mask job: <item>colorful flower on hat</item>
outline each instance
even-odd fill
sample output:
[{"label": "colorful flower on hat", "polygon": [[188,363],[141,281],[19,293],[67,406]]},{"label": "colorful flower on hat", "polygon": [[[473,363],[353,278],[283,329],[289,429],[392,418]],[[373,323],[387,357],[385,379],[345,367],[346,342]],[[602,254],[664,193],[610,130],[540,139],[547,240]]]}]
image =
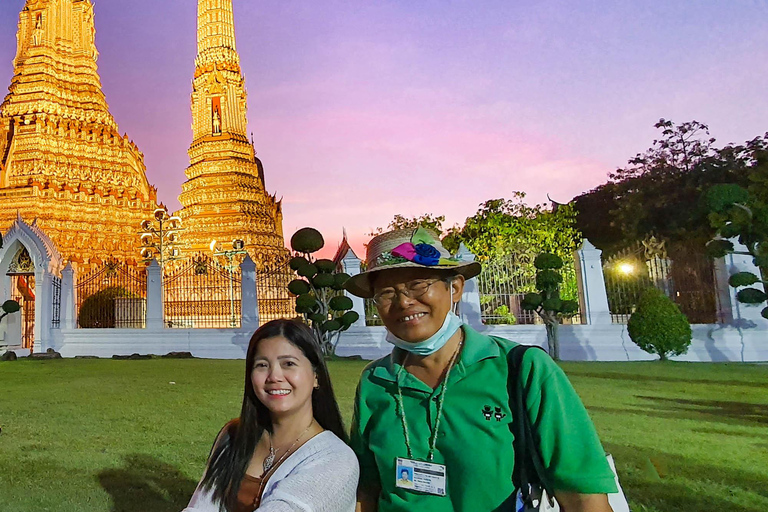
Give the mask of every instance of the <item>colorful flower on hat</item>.
[{"label": "colorful flower on hat", "polygon": [[437,242],[432,237],[425,229],[419,227],[414,233],[410,242],[402,243],[391,251],[392,256],[400,257],[415,263],[426,266],[447,266],[458,265],[459,261],[455,258],[442,258],[440,251],[436,246]]}]

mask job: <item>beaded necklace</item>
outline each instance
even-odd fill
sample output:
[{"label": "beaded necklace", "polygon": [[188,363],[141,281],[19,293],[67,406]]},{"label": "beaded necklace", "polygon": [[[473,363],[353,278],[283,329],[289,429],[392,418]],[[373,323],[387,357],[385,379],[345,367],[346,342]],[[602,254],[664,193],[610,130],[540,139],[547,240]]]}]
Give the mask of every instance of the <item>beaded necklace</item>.
[{"label": "beaded necklace", "polygon": [[[433,461],[436,441],[438,435],[444,402],[447,389],[447,385],[451,370],[461,350],[464,341],[463,335],[450,361],[442,384],[442,388],[439,395],[434,429],[431,433],[429,444],[428,460]],[[409,354],[407,354],[404,359],[402,364],[397,373],[396,378],[396,384],[397,394],[396,399],[402,424],[407,452],[409,460],[413,458],[407,421],[400,384],[400,377],[403,370]]]}]

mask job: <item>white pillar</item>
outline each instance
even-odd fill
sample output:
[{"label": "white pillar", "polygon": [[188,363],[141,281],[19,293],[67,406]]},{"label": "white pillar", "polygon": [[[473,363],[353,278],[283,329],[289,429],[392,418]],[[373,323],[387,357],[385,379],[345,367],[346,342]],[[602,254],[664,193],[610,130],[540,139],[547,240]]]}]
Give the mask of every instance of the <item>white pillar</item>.
[{"label": "white pillar", "polygon": [[[360,265],[361,261],[352,250],[349,250],[344,258],[341,260],[342,270],[350,276],[354,276],[360,274]],[[352,326],[360,326],[365,327],[366,318],[365,305],[364,299],[351,294],[345,290],[345,295],[351,299],[353,304],[352,311],[358,312],[359,318]]]},{"label": "white pillar", "polygon": [[576,273],[579,286],[579,300],[583,323],[590,325],[606,325],[612,323],[608,302],[605,281],[602,266],[601,256],[602,252],[585,239],[575,255]]},{"label": "white pillar", "polygon": [[77,313],[76,280],[75,271],[70,263],[68,263],[62,271],[61,295],[60,318],[60,325],[62,329],[74,329],[77,325]]},{"label": "white pillar", "polygon": [[[464,289],[461,300],[459,303],[459,315],[464,323],[472,327],[477,328],[482,327],[480,296],[477,278],[475,277],[465,282]],[[476,261],[476,257],[462,242],[456,255],[465,263]]]},{"label": "white pillar", "polygon": [[146,328],[154,330],[162,330],[164,323],[164,311],[162,277],[162,270],[157,262],[154,258],[150,263],[147,269],[147,295],[146,318]]},{"label": "white pillar", "polygon": [[[767,307],[765,303],[758,305],[748,305],[739,302],[736,296],[739,290],[730,286],[727,281],[731,275],[740,272],[749,272],[761,277],[760,269],[753,262],[753,257],[748,254],[731,254],[726,255],[724,259],[718,259],[715,264],[716,279],[720,306],[718,314],[718,320],[724,323],[731,324],[741,328],[746,328],[758,326],[768,327],[768,320],[761,316],[762,308]],[[734,244],[735,251],[747,253],[747,249],[735,239],[730,239]],[[764,290],[763,284],[757,283],[749,287],[753,287]]]},{"label": "white pillar", "polygon": [[241,272],[241,329],[248,331],[253,331],[257,329],[259,325],[258,298],[258,293],[256,285],[256,266],[250,255],[246,255],[240,266]]},{"label": "white pillar", "polygon": [[50,346],[51,315],[52,309],[53,295],[52,291],[53,283],[52,275],[45,269],[36,269],[35,274],[35,315],[34,338],[34,353],[40,353],[45,352]]}]

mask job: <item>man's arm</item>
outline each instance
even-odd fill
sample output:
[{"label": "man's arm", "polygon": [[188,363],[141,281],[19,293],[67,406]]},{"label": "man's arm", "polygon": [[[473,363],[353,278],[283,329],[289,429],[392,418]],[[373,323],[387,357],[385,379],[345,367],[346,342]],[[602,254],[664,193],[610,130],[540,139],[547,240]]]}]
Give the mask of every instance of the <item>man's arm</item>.
[{"label": "man's arm", "polygon": [[560,505],[562,512],[613,512],[606,494],[585,494],[566,492],[555,492],[555,497]]}]

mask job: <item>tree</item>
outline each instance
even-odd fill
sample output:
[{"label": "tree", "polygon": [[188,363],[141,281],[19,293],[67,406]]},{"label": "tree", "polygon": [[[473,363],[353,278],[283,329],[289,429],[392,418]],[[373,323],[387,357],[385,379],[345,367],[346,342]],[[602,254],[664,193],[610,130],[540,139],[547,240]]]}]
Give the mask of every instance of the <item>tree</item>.
[{"label": "tree", "polygon": [[560,355],[558,333],[558,327],[562,318],[573,316],[578,312],[578,303],[573,300],[562,300],[560,294],[560,286],[563,281],[563,277],[559,271],[563,266],[563,260],[558,256],[551,253],[541,253],[535,258],[534,265],[537,270],[536,279],[537,292],[525,294],[522,304],[523,309],[536,312],[544,321],[546,329],[550,355],[556,360],[560,360]]},{"label": "tree", "polygon": [[542,204],[528,205],[524,202],[525,192],[514,192],[510,201],[503,198],[488,200],[481,204],[475,215],[466,219],[464,227],[450,230],[446,238],[451,238],[450,243],[446,245],[446,239],[442,240],[447,249],[449,245],[457,247],[462,242],[482,261],[506,254],[527,252],[534,254],[541,252],[551,252],[563,258],[571,258],[573,251],[581,244],[582,236],[576,225],[575,211],[571,205],[559,205],[550,209]]},{"label": "tree", "polygon": [[[754,264],[761,269],[761,273],[765,275],[768,268],[768,204],[760,200],[756,194],[736,185],[720,185],[711,188],[706,194],[704,200],[711,212],[709,218],[712,226],[717,230],[719,237],[710,241],[707,246],[712,257],[722,257],[729,253],[747,255],[751,256]],[[739,272],[730,276],[729,285],[736,288],[743,288],[736,294],[739,302],[752,305],[759,305],[768,301],[765,289],[768,282],[760,276],[750,272]],[[737,237],[746,250],[737,250],[730,239]],[[760,312],[764,318],[768,319],[768,306]]]},{"label": "tree", "polygon": [[[423,227],[436,233],[439,235],[443,233],[442,223],[445,222],[445,215],[435,216],[431,213],[427,213],[417,217],[405,217],[399,214],[394,215],[393,219],[388,225],[386,231],[404,229],[414,229],[418,227]],[[385,232],[384,228],[379,227],[368,235],[373,237],[381,234]]]},{"label": "tree", "polygon": [[631,316],[627,325],[629,335],[633,342],[646,352],[658,354],[661,361],[667,360],[670,355],[674,356],[683,354],[687,351],[692,339],[692,331],[688,320],[680,311],[677,305],[662,292],[655,288],[649,288],[643,294],[635,312]]},{"label": "tree", "polygon": [[347,273],[337,271],[336,263],[328,259],[313,259],[312,254],[324,247],[324,239],[318,231],[312,228],[302,228],[291,237],[290,244],[297,255],[290,260],[290,267],[301,277],[291,281],[288,285],[288,290],[296,296],[296,312],[302,315],[312,328],[325,354],[330,356],[334,353],[341,334],[359,319],[359,314],[351,310],[353,306],[352,300],[343,294],[343,286],[350,277]]},{"label": "tree", "polygon": [[714,233],[707,220],[708,211],[702,207],[699,199],[704,191],[714,184],[735,183],[747,186],[749,182],[748,150],[742,146],[729,146],[717,149],[706,125],[695,120],[677,125],[662,118],[655,126],[661,133],[648,150],[629,160],[629,165],[610,174],[610,181],[575,199],[574,203],[578,213],[578,226],[589,240],[604,251],[612,252],[652,234],[669,242],[670,252],[675,256],[684,256],[693,252],[700,252]]}]

